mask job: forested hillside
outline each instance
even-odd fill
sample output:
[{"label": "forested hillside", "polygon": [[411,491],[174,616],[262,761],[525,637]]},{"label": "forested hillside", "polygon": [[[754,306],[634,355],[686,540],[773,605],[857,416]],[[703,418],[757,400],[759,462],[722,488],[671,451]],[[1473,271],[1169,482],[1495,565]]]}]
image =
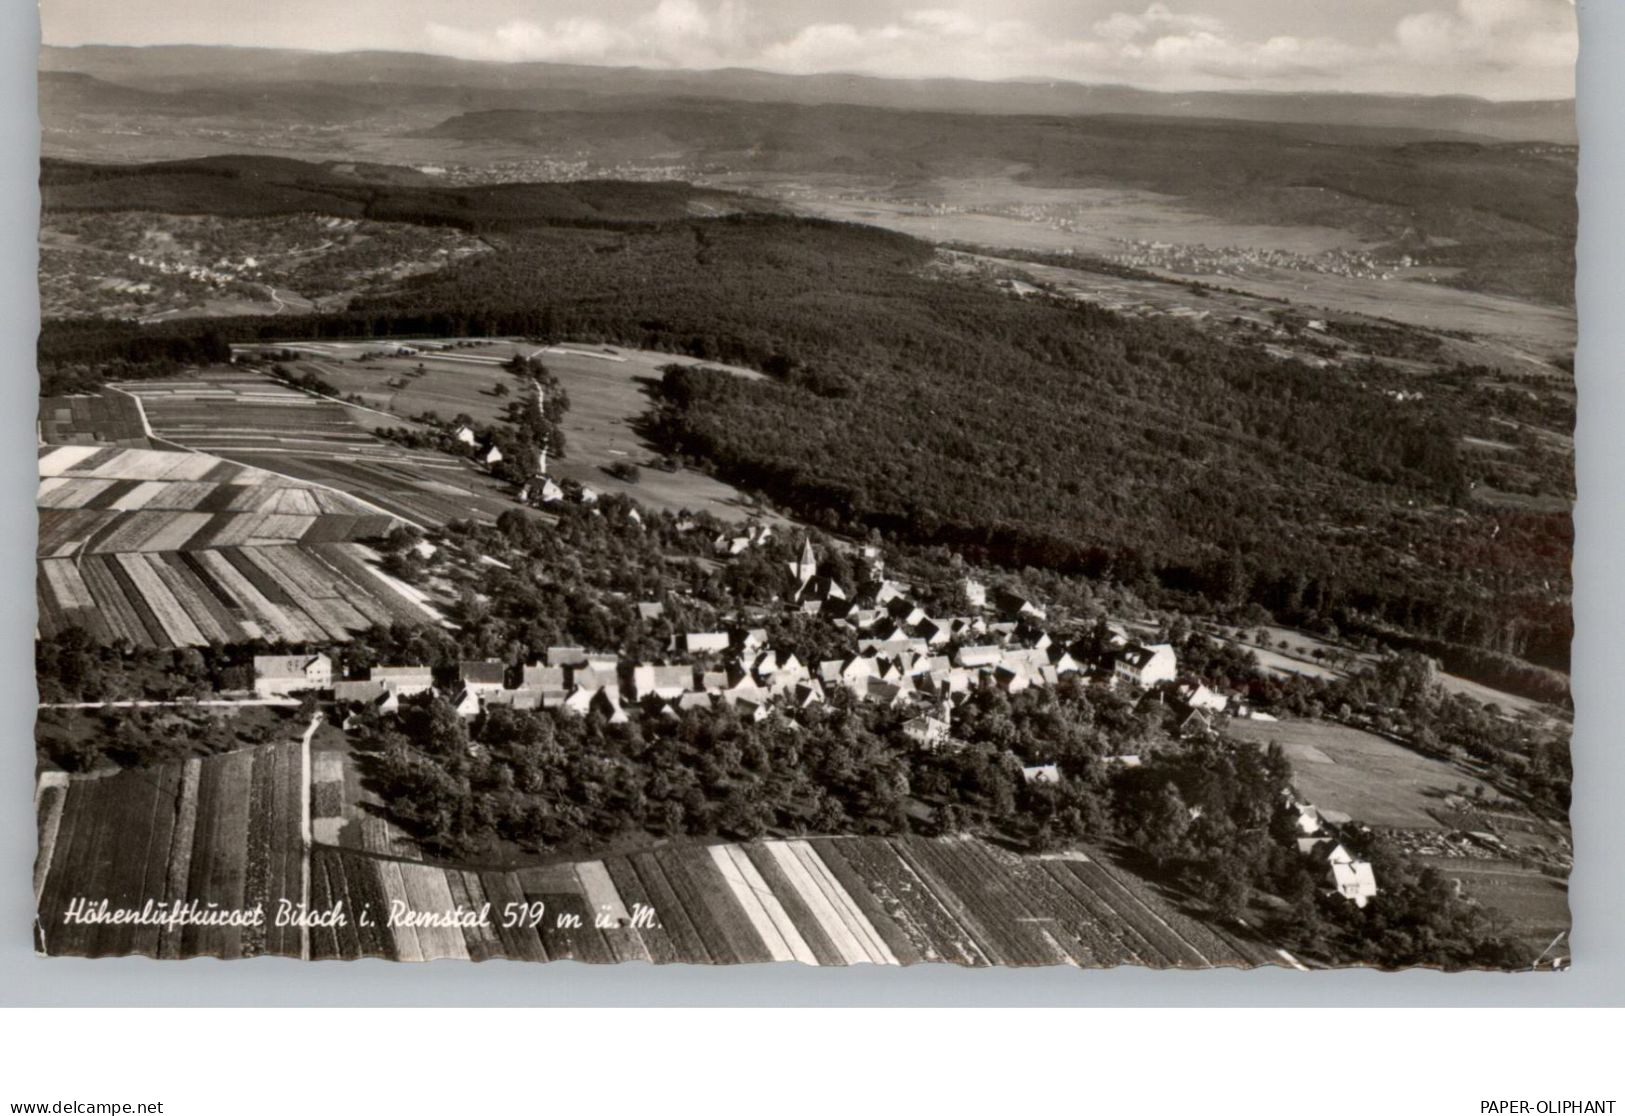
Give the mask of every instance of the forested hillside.
[{"label": "forested hillside", "polygon": [[[215,340],[277,335],[508,333],[606,339],[764,368],[775,378],[753,383],[695,372],[669,375],[649,431],[660,442],[830,528],[880,529],[908,541],[949,544],[977,560],[1108,576],[1201,608],[1237,609],[1254,600],[1288,617],[1376,623],[1449,644],[1565,667],[1570,628],[1566,594],[1571,528],[1568,516],[1472,505],[1458,447],[1465,417],[1482,404],[1465,380],[1432,377],[1424,400],[1397,401],[1386,389],[1418,382],[1374,365],[1359,377],[1318,370],[1221,341],[1178,322],[1131,319],[1075,303],[1007,295],[933,269],[926,244],[870,229],[763,215],[635,227],[533,230],[503,237],[502,250],[420,279],[395,295],[329,318],[213,323]],[[64,366],[117,355],[129,331],[66,322],[42,336],[42,360]]]}]

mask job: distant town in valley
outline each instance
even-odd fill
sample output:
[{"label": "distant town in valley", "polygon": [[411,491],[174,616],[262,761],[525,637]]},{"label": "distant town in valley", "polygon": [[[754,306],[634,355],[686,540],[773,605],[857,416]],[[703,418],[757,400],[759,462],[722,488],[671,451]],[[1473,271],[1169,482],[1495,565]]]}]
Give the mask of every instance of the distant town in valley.
[{"label": "distant town in valley", "polygon": [[1572,102],[1201,94],[944,81],[931,108],[908,80],[851,79],[835,97],[819,79],[203,47],[46,47],[42,55],[36,945],[45,955],[1020,965],[1563,969],[1569,964],[1575,168]]}]

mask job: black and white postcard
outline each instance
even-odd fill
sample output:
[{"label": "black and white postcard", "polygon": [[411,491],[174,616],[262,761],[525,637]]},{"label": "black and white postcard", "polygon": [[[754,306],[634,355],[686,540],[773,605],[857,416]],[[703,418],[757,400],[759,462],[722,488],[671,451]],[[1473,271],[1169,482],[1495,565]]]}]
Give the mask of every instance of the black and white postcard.
[{"label": "black and white postcard", "polygon": [[347,3],[44,0],[41,13],[35,947],[44,956],[920,965],[1561,970],[1569,965],[1570,663],[1575,421],[1576,11],[1568,0],[353,0]]}]

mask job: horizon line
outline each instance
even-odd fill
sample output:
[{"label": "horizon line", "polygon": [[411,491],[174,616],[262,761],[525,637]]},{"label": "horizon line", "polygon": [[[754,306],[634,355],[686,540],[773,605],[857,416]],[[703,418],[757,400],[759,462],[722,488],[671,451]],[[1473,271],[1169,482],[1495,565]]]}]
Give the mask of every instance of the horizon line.
[{"label": "horizon line", "polygon": [[[493,67],[540,66],[596,70],[680,74],[715,74],[739,72],[789,78],[845,77],[899,83],[949,82],[991,86],[1071,86],[1080,89],[1119,89],[1161,96],[1206,95],[1332,97],[1362,97],[1383,100],[1461,100],[1493,105],[1556,105],[1577,103],[1577,96],[1498,99],[1470,93],[1416,93],[1393,91],[1363,91],[1329,88],[1306,89],[1197,87],[1163,90],[1125,82],[1091,82],[1083,79],[1040,76],[981,78],[952,75],[905,76],[854,70],[787,71],[748,65],[698,67],[627,65],[535,59],[483,59],[431,51],[381,48],[349,48],[283,47],[227,43],[175,42],[142,44],[102,42],[54,43],[41,40],[41,49],[73,50],[86,49],[145,50],[192,49],[272,52],[334,57],[349,54],[387,55],[430,58]],[[41,68],[39,73],[79,71],[49,71]]]}]

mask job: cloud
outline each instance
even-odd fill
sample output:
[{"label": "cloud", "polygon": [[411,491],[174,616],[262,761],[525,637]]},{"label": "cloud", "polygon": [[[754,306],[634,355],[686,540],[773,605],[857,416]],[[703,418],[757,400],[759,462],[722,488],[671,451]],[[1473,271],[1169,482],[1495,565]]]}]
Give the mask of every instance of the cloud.
[{"label": "cloud", "polygon": [[724,0],[707,6],[696,0],[659,0],[652,8],[629,20],[613,22],[593,16],[567,16],[545,24],[518,19],[484,33],[437,23],[427,24],[426,32],[435,48],[460,57],[500,61],[546,61],[665,67],[703,68],[735,64],[749,55],[747,30],[751,15],[742,0]]},{"label": "cloud", "polygon": [[483,32],[432,24],[427,31],[436,49],[466,57],[694,68],[752,66],[788,72],[858,71],[908,77],[955,76],[988,79],[1047,77],[1093,82],[1124,82],[1160,89],[1224,88],[1337,89],[1394,92],[1461,92],[1495,96],[1570,96],[1577,43],[1572,0],[1417,0],[1439,5],[1401,18],[1382,41],[1355,45],[1326,32],[1247,38],[1213,15],[1157,0],[1142,9],[1121,9],[1069,33],[1013,16],[988,17],[986,5],[970,0],[952,0],[901,10],[877,19],[819,21],[788,28],[759,18],[748,0],[661,0],[625,21],[586,13],[543,23],[519,20]]},{"label": "cloud", "polygon": [[1578,47],[1572,3],[1562,0],[1457,0],[1454,10],[1429,11],[1405,17],[1397,24],[1394,43],[1400,58],[1420,65],[1445,64],[1507,67],[1572,65]]}]

